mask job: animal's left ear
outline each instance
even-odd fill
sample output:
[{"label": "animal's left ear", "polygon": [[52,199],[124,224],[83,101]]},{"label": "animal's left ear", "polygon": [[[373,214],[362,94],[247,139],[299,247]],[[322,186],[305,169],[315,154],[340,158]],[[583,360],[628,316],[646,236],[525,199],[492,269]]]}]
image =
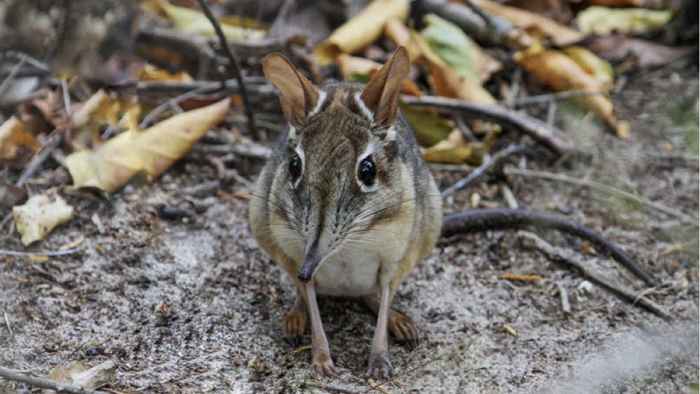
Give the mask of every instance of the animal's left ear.
[{"label": "animal's left ear", "polygon": [[398,109],[398,101],[402,82],[408,75],[410,68],[410,62],[407,50],[403,47],[398,47],[385,64],[370,80],[360,96],[362,100],[367,107],[373,114],[373,123],[381,127],[388,127],[393,123],[396,118]]}]

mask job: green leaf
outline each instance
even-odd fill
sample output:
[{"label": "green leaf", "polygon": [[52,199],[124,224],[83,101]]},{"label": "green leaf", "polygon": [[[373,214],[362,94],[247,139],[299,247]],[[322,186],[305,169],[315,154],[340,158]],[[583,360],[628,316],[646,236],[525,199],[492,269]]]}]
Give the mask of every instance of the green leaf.
[{"label": "green leaf", "polygon": [[427,14],[424,19],[427,26],[421,33],[432,50],[444,61],[460,75],[478,81],[479,79],[477,69],[478,46],[456,25],[433,14]]},{"label": "green leaf", "polygon": [[447,138],[453,128],[450,123],[434,111],[407,106],[402,104],[401,110],[406,119],[415,131],[417,141],[421,146],[430,147]]}]

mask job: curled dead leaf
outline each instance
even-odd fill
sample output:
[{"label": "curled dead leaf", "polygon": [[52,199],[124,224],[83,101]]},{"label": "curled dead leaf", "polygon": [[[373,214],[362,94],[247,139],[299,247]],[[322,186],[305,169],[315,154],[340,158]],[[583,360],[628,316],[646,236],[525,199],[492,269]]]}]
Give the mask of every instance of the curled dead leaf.
[{"label": "curled dead leaf", "polygon": [[[336,60],[344,80],[349,81],[355,81],[366,82],[381,68],[381,64],[365,58],[352,56],[345,54],[340,54]],[[422,93],[420,89],[411,79],[406,78],[402,82],[401,90],[403,94],[406,94],[416,96],[420,96]]]},{"label": "curled dead leaf", "polygon": [[563,48],[563,52],[573,60],[585,71],[594,77],[599,81],[601,86],[607,92],[613,87],[614,79],[614,71],[612,66],[606,61],[602,59],[588,49],[577,46]]},{"label": "curled dead leaf", "polygon": [[41,147],[39,143],[33,135],[27,131],[26,125],[14,116],[4,122],[0,127],[0,163],[7,162],[13,162],[21,165],[29,159]]},{"label": "curled dead leaf", "polygon": [[13,207],[13,213],[16,229],[20,233],[22,243],[26,246],[34,242],[42,239],[57,226],[68,221],[73,217],[74,211],[72,207],[65,202],[57,193],[50,193],[32,196],[24,205]]},{"label": "curled dead leaf", "polygon": [[585,35],[580,32],[558,23],[550,19],[522,9],[502,5],[494,1],[486,0],[472,0],[475,5],[488,13],[502,17],[508,20],[515,26],[526,31],[536,37],[546,37],[557,45],[560,46],[570,45],[583,39]]},{"label": "curled dead leaf", "polygon": [[66,158],[65,163],[73,179],[73,186],[78,187],[93,187],[109,192],[117,191],[133,176],[143,171],[153,180],[189,151],[192,145],[212,127],[222,121],[229,109],[229,99],[225,99],[208,106],[176,115],[157,124],[143,131],[129,130],[120,134],[93,150],[75,152]]},{"label": "curled dead leaf", "polygon": [[423,158],[427,161],[436,163],[455,164],[462,164],[466,163],[472,165],[479,165],[483,162],[484,148],[483,144],[476,142],[467,142],[458,130],[453,130],[448,137],[448,138],[429,148],[423,152]]},{"label": "curled dead leaf", "polygon": [[633,34],[641,34],[659,29],[671,20],[673,13],[669,10],[652,10],[637,8],[616,9],[612,8],[597,6],[592,6],[580,12],[576,17],[576,23],[580,30],[588,34],[607,35],[614,32]]},{"label": "curled dead leaf", "polygon": [[337,29],[324,41],[314,49],[314,54],[318,62],[322,65],[332,64],[339,54],[344,53],[352,54],[372,43],[381,36],[386,23],[393,19],[405,20],[409,11],[409,0],[375,0],[359,13]]},{"label": "curled dead leaf", "polygon": [[604,95],[606,88],[599,80],[589,74],[572,59],[560,51],[536,49],[520,52],[515,55],[516,62],[528,72],[545,85],[556,91],[579,90],[592,93],[574,99],[589,110],[593,112],[611,128],[621,138],[629,138],[629,123],[618,120],[615,114],[612,102]]}]

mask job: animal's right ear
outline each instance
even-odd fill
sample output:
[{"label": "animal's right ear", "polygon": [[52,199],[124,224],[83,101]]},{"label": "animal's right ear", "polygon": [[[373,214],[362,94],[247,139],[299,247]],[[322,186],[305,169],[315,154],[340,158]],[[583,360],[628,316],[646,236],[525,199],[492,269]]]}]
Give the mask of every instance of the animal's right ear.
[{"label": "animal's right ear", "polygon": [[263,70],[265,76],[280,92],[280,101],[283,112],[287,120],[294,126],[298,127],[304,124],[307,117],[316,106],[319,99],[319,91],[317,87],[297,70],[285,57],[278,53],[274,53],[265,57],[262,62]]}]

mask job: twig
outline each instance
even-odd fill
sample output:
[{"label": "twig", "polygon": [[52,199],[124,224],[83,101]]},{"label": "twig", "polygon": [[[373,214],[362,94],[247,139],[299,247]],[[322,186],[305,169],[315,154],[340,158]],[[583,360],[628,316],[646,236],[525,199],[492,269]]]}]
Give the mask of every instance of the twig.
[{"label": "twig", "polygon": [[485,105],[470,103],[465,101],[442,97],[430,96],[413,97],[409,96],[402,96],[403,102],[409,105],[421,107],[433,107],[463,114],[470,117],[479,118],[495,122],[515,129],[531,137],[557,155],[561,156],[574,151],[574,146],[558,136],[564,135],[560,130],[532,117],[512,111],[497,105]]},{"label": "twig", "polygon": [[512,209],[516,209],[520,207],[511,189],[505,184],[504,183],[501,187],[501,192],[503,196],[507,203],[508,207]]},{"label": "twig", "polygon": [[3,311],[4,319],[11,338],[14,340],[14,333],[11,327],[9,319],[6,311]]},{"label": "twig", "polygon": [[50,155],[53,150],[59,146],[62,140],[62,135],[55,130],[54,131],[45,145],[43,145],[41,149],[32,159],[20,176],[16,184],[17,188],[23,186],[34,174],[43,163]]},{"label": "twig", "polygon": [[26,57],[22,56],[19,62],[12,68],[10,72],[0,85],[0,96],[2,96],[12,80],[16,77],[21,68],[26,62]]},{"label": "twig", "polygon": [[0,377],[9,380],[24,383],[31,386],[54,390],[60,393],[83,394],[106,394],[105,392],[101,391],[86,390],[78,386],[59,382],[53,380],[28,376],[17,371],[5,368],[0,366]]},{"label": "twig", "polygon": [[453,235],[493,230],[519,229],[529,226],[533,226],[545,229],[554,229],[586,240],[590,242],[605,254],[607,254],[650,286],[655,286],[658,282],[647,273],[621,249],[616,245],[590,229],[572,221],[563,216],[549,213],[532,211],[521,209],[490,208],[472,210],[448,215],[443,219],[442,230],[442,236],[448,237]]},{"label": "twig", "polygon": [[155,119],[168,108],[177,105],[186,100],[209,91],[209,87],[203,87],[182,94],[178,96],[166,101],[155,108],[147,115],[146,115],[142,121],[139,125],[140,129],[145,129],[153,123]]},{"label": "twig", "polygon": [[61,250],[55,251],[40,251],[34,252],[14,251],[10,250],[0,249],[0,255],[17,256],[17,257],[24,256],[44,256],[51,257],[68,255],[72,254],[77,253],[84,249],[78,248],[74,248],[72,249]]},{"label": "twig", "polygon": [[473,170],[465,177],[446,189],[441,193],[443,198],[445,198],[456,192],[472,185],[475,181],[483,176],[487,171],[503,162],[508,157],[514,154],[522,152],[526,150],[526,147],[519,145],[511,145],[506,148],[496,153],[489,159]]},{"label": "twig", "polygon": [[212,13],[205,0],[197,0],[204,13],[212,25],[217,35],[221,45],[229,61],[229,67],[233,72],[236,79],[240,87],[240,91],[248,122],[249,127],[254,136],[259,137],[259,135],[255,125],[255,120],[241,72],[240,66],[236,57],[234,56],[232,48],[229,46],[225,36],[218,22]]},{"label": "twig", "polygon": [[519,237],[533,241],[535,247],[551,260],[562,263],[570,267],[576,268],[586,279],[607,291],[619,299],[653,314],[667,322],[672,322],[673,318],[665,312],[656,304],[644,296],[639,297],[629,290],[623,287],[612,283],[596,272],[586,267],[587,264],[577,255],[569,251],[562,250],[561,248],[554,247],[534,234],[526,232],[518,232]]},{"label": "twig", "polygon": [[600,92],[596,92],[577,90],[572,90],[568,91],[564,91],[555,93],[536,95],[518,98],[513,100],[511,104],[515,106],[523,106],[527,105],[548,103],[554,101],[583,96],[600,95],[604,93]]},{"label": "twig", "polygon": [[595,181],[572,178],[562,174],[556,174],[543,171],[527,170],[523,169],[507,168],[503,172],[508,175],[514,175],[534,178],[538,178],[567,183],[588,187],[595,190],[626,199],[672,216],[698,228],[698,218],[684,213],[674,209],[622,190]]}]

